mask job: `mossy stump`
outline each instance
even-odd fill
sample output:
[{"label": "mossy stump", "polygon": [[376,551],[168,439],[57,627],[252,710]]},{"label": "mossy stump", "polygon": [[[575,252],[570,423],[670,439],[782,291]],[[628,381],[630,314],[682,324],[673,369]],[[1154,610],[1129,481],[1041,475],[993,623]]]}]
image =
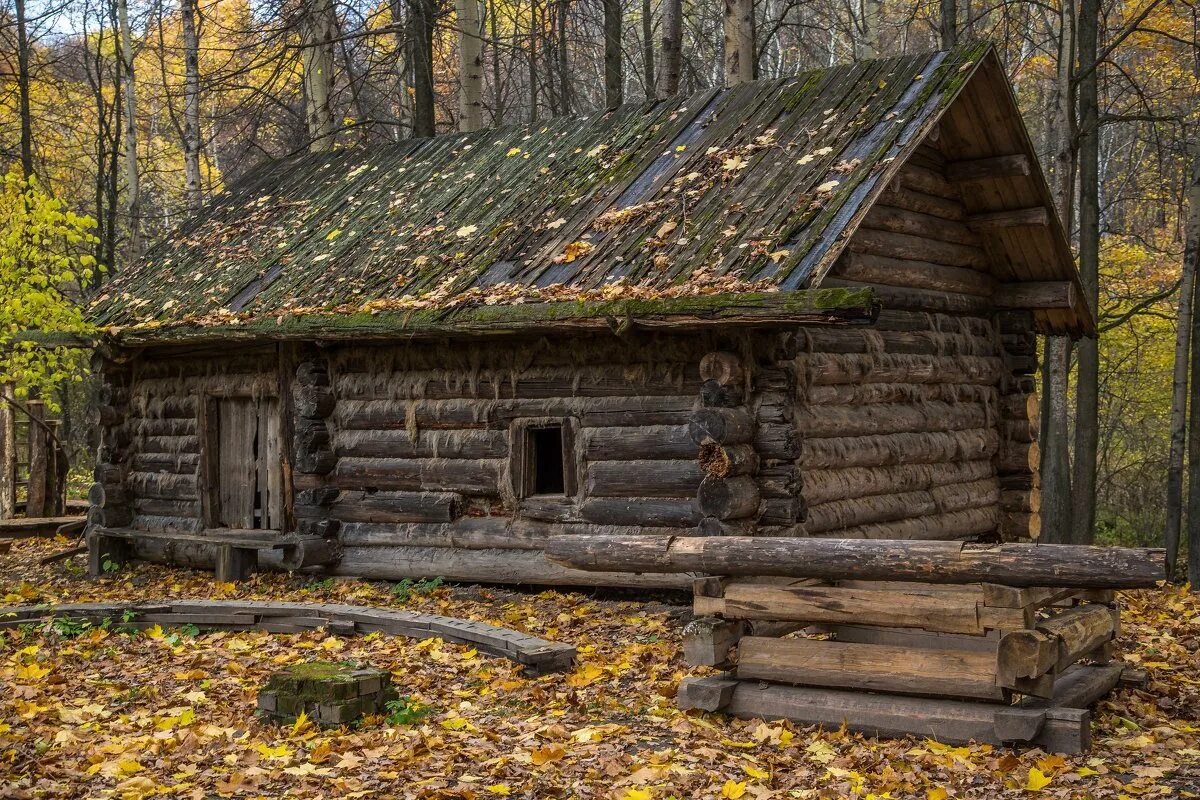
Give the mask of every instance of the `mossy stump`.
[{"label": "mossy stump", "polygon": [[366,715],[384,713],[387,702],[396,699],[397,695],[391,684],[390,672],[352,664],[318,661],[295,664],[272,675],[258,695],[257,709],[260,716],[281,723],[293,723],[303,711],[316,725],[335,726],[351,723]]}]

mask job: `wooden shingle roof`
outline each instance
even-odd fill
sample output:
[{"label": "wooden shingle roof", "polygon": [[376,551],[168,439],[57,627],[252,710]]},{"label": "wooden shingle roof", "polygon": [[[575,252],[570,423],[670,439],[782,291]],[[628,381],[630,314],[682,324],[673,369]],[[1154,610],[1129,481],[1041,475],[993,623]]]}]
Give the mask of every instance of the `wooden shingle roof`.
[{"label": "wooden shingle roof", "polygon": [[[952,51],[869,61],[578,117],[558,118],[538,124],[301,156],[268,163],[231,188],[109,286],[91,308],[95,323],[153,338],[181,328],[243,328],[267,335],[293,321],[315,336],[327,318],[398,313],[431,318],[488,306],[494,318],[516,304],[697,302],[696,297],[742,299],[810,288],[830,268],[854,227],[905,157],[926,136],[990,50],[974,43]],[[791,300],[797,306],[862,308],[864,297],[830,292]]]}]

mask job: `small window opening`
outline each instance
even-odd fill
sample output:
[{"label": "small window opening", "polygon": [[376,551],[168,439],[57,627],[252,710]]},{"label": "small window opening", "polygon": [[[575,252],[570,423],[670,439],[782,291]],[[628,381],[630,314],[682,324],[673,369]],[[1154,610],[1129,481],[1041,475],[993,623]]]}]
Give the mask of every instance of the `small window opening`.
[{"label": "small window opening", "polygon": [[535,427],[528,430],[528,451],[531,461],[529,466],[530,494],[539,495],[565,495],[565,483],[563,449],[563,430],[561,426]]}]

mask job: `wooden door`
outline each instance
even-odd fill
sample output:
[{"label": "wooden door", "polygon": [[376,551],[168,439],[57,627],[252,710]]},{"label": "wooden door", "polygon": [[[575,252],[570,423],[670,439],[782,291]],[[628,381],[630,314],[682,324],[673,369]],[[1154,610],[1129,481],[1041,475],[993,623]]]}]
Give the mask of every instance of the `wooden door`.
[{"label": "wooden door", "polygon": [[217,430],[217,513],[214,520],[216,526],[244,530],[260,529],[280,530],[282,523],[281,430],[277,401],[273,398],[219,398],[215,404]]}]

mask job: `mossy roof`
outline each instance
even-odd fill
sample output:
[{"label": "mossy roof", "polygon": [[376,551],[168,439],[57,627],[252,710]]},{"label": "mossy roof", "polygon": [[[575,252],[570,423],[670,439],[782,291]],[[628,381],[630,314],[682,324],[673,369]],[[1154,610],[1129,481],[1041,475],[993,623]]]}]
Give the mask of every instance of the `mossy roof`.
[{"label": "mossy roof", "polygon": [[951,51],[867,61],[579,117],[554,118],[543,123],[300,156],[267,163],[225,192],[108,286],[90,309],[93,322],[116,329],[141,328],[149,339],[176,326],[226,326],[289,316],[406,311],[513,303],[668,298],[704,294],[739,295],[804,289],[835,260],[861,213],[933,125],[987,52],[986,45],[970,44]]}]

